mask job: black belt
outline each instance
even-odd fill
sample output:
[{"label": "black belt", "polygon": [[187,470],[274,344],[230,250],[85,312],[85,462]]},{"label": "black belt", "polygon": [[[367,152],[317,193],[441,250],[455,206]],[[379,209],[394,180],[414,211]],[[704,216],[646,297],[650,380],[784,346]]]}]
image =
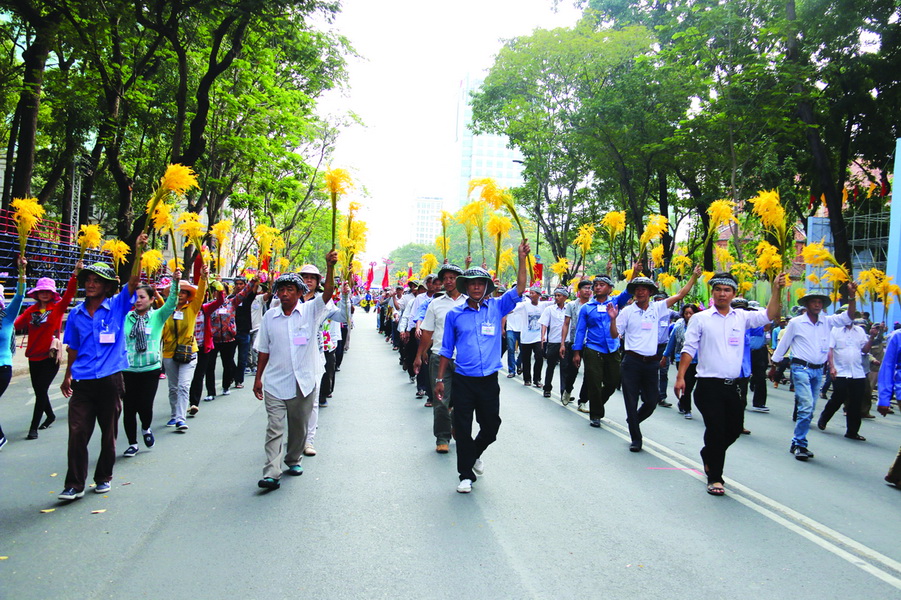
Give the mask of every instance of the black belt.
[{"label": "black belt", "polygon": [[645,356],[631,350],[625,350],[625,353],[636,358],[641,361],[646,363],[657,362],[661,361],[662,355],[658,354],[653,356]]},{"label": "black belt", "polygon": [[713,381],[722,383],[726,385],[734,385],[738,384],[746,379],[741,377],[735,378],[725,378],[703,377],[705,378],[698,377],[697,380]]},{"label": "black belt", "polygon": [[806,367],[812,369],[821,369],[824,367],[824,363],[822,364],[816,364],[810,363],[801,359],[796,358],[792,358],[791,363]]}]

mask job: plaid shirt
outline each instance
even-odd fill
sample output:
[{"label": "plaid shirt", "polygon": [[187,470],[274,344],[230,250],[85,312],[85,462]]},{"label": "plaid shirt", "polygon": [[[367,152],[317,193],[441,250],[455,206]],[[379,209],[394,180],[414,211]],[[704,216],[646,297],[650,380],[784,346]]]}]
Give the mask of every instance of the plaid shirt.
[{"label": "plaid shirt", "polygon": [[241,304],[249,292],[251,286],[248,285],[239,293],[227,299],[224,305],[211,313],[210,319],[213,341],[217,344],[235,342],[236,332],[235,311],[237,306]]}]

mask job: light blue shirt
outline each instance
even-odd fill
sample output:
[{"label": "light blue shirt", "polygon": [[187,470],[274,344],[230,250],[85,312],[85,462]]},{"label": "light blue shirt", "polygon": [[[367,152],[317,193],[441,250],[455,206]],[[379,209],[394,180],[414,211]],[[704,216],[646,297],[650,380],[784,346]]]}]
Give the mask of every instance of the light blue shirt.
[{"label": "light blue shirt", "polygon": [[468,301],[452,309],[446,316],[440,355],[452,360],[456,348],[455,372],[468,377],[484,377],[497,372],[502,366],[501,359],[502,319],[516,307],[519,297],[515,286],[499,298],[482,299],[478,310],[472,308]]}]

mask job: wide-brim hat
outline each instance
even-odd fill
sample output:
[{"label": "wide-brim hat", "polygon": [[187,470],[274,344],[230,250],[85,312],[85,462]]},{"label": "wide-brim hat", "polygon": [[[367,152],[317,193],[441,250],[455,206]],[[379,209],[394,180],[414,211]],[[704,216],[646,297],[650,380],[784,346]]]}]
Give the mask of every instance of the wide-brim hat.
[{"label": "wide-brim hat", "polygon": [[472,268],[465,271],[463,274],[458,276],[456,283],[457,290],[462,293],[466,293],[466,286],[469,281],[477,279],[486,279],[487,281],[485,294],[488,295],[494,292],[496,285],[487,271],[481,268]]},{"label": "wide-brim hat", "polygon": [[61,295],[57,292],[55,281],[50,278],[44,277],[39,279],[35,287],[27,292],[26,296],[32,299],[36,299],[37,292],[46,291],[52,292],[53,296],[53,302],[59,301],[61,299]]},{"label": "wide-brim hat", "polygon": [[98,262],[91,265],[84,267],[78,274],[79,283],[83,284],[84,281],[89,273],[93,273],[102,279],[119,284],[119,279],[114,269],[108,264]]},{"label": "wide-brim hat", "polygon": [[445,264],[437,271],[437,278],[443,280],[445,272],[451,272],[455,273],[459,276],[463,274],[464,271],[458,266],[453,264]]},{"label": "wide-brim hat", "polygon": [[633,279],[627,285],[627,292],[633,295],[636,287],[641,286],[648,287],[652,296],[657,294],[659,290],[653,280],[647,277],[640,276]]},{"label": "wide-brim hat", "polygon": [[316,266],[312,264],[303,265],[299,272],[300,275],[313,275],[317,277],[320,283],[322,279],[322,274]]},{"label": "wide-brim hat", "polygon": [[732,299],[730,304],[731,308],[738,309],[749,310],[753,310],[750,305],[747,299],[739,297]]},{"label": "wide-brim hat", "polygon": [[803,296],[797,300],[797,304],[802,306],[807,307],[807,302],[812,299],[821,299],[823,302],[823,308],[826,308],[831,305],[832,301],[830,297],[827,295],[812,293],[808,293]]},{"label": "wide-brim hat", "polygon": [[181,280],[179,283],[179,291],[186,291],[189,295],[193,296],[196,292],[198,287],[185,280]]}]

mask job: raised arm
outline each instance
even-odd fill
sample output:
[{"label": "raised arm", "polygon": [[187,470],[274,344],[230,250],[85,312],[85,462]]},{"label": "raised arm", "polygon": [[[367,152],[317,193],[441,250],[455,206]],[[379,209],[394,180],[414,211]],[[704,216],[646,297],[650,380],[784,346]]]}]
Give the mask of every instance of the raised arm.
[{"label": "raised arm", "polygon": [[771,297],[767,305],[767,315],[771,321],[775,320],[781,313],[781,291],[785,284],[785,274],[783,273],[775,278],[772,285]]},{"label": "raised arm", "polygon": [[525,292],[528,276],[528,262],[527,258],[530,252],[530,246],[527,240],[523,240],[520,244],[518,250],[519,268],[517,278],[517,288],[518,296],[522,296]]},{"label": "raised arm", "polygon": [[331,250],[326,254],[325,258],[327,266],[327,271],[325,277],[324,290],[321,297],[323,303],[328,303],[331,299],[334,292],[334,267],[338,259],[337,251]]},{"label": "raised arm", "polygon": [[683,299],[694,286],[702,271],[699,265],[694,268],[694,269],[690,278],[686,285],[673,296],[668,297],[666,300],[668,308],[672,306]]}]

